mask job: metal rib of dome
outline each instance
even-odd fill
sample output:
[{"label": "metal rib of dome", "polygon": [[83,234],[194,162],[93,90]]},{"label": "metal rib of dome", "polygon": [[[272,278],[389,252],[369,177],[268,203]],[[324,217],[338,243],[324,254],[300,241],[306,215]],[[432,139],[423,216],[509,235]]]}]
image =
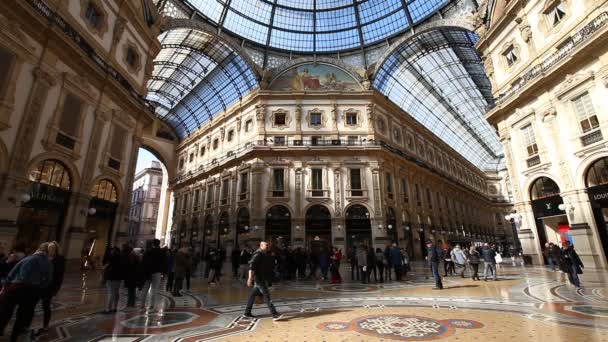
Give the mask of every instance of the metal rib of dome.
[{"label": "metal rib of dome", "polygon": [[503,150],[496,133],[484,117],[487,108],[493,101],[490,82],[485,73],[481,60],[474,47],[478,36],[466,30],[454,28],[439,28],[421,34],[405,41],[394,52],[379,68],[373,86],[381,92],[481,170],[488,171],[497,171],[504,165]]},{"label": "metal rib of dome", "polygon": [[420,23],[448,4],[450,0],[183,0],[206,17],[214,24],[243,38],[260,45],[281,50],[306,53],[315,52],[323,53],[356,49],[379,42],[403,32]]},{"label": "metal rib of dome", "polygon": [[224,43],[215,35],[191,29],[176,29],[163,33],[159,38],[162,48],[154,62],[155,68],[148,84],[148,100],[157,104],[156,114],[173,128],[181,140],[191,134],[203,124],[253,90],[258,87],[256,77],[243,58]]}]

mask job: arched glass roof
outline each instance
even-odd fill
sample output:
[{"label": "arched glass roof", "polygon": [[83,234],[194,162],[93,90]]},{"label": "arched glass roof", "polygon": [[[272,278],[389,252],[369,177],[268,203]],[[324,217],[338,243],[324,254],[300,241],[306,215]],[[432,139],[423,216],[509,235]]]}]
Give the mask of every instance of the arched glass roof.
[{"label": "arched glass roof", "polygon": [[418,24],[448,4],[450,0],[183,0],[201,13],[217,26],[257,44],[277,49],[296,52],[326,52],[350,50],[376,43],[402,32]]},{"label": "arched glass roof", "polygon": [[192,29],[175,29],[163,33],[159,38],[162,49],[154,61],[154,70],[148,84],[148,100],[157,104],[156,114],[170,126],[174,128],[180,139],[189,135],[207,121],[223,111],[258,86],[255,75],[241,56],[224,43],[215,35]]},{"label": "arched glass roof", "polygon": [[374,83],[375,87],[477,167],[485,171],[501,169],[503,162],[503,151],[497,135],[484,117],[487,108],[493,101],[490,82],[485,73],[481,60],[474,47],[478,36],[466,30],[454,28],[439,28],[421,34],[405,41],[395,51],[379,68]]}]

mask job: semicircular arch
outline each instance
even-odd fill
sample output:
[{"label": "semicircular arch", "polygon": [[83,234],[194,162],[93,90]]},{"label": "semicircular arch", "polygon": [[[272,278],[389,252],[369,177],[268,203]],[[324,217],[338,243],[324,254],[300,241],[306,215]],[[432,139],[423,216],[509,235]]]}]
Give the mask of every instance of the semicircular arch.
[{"label": "semicircular arch", "polygon": [[73,163],[71,160],[58,153],[54,152],[46,152],[38,155],[31,159],[28,163],[27,169],[28,177],[32,169],[36,167],[42,162],[46,160],[56,160],[60,162],[66,169],[70,177],[70,192],[77,192],[81,191],[80,186],[80,174],[77,167]]}]

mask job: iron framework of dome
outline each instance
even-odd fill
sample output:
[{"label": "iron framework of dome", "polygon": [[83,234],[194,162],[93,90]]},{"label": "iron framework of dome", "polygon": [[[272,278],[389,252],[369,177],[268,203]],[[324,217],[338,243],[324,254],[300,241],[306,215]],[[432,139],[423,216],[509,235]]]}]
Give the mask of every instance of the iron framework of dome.
[{"label": "iron framework of dome", "polygon": [[[326,51],[329,57],[340,59],[346,54],[367,56],[370,49],[390,50],[386,59],[367,61],[354,67],[366,69],[369,62],[378,63],[376,72],[372,76],[373,86],[481,170],[494,171],[504,169],[504,155],[496,134],[484,118],[485,111],[493,102],[490,84],[474,46],[477,38],[474,33],[458,27],[439,27],[423,30],[417,34],[413,29],[409,38],[401,40],[403,32],[422,23],[439,11],[459,15],[468,11],[458,6],[469,2],[460,0],[160,0],[156,2],[165,15],[182,22],[175,28],[170,28],[159,37],[163,49],[155,61],[155,68],[149,84],[149,99],[158,104],[157,115],[174,129],[182,140],[259,86],[255,68],[268,68],[265,60],[274,54],[309,56]],[[195,24],[190,28],[182,27],[190,17],[193,24],[201,20],[218,30],[199,30]],[[260,49],[265,51],[264,63],[258,62],[254,55]],[[229,42],[225,35],[241,39],[242,43]],[[234,46],[258,44],[258,50]],[[379,25],[378,32],[371,34],[373,25]],[[189,6],[191,15],[184,11],[184,6]],[[386,46],[390,36],[392,45]]]},{"label": "iron framework of dome", "polygon": [[278,50],[308,53],[323,53],[355,49],[374,44],[403,32],[417,25],[449,3],[451,0],[188,0],[184,2],[195,9],[221,30],[226,30],[251,42]]}]

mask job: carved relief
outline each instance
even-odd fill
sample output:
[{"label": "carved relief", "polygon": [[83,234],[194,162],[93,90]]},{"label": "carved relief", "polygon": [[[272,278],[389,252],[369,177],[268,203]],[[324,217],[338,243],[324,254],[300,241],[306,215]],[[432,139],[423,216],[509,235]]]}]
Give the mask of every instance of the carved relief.
[{"label": "carved relief", "polygon": [[125,18],[120,17],[116,19],[112,40],[112,44],[117,44],[120,40],[123,34],[126,27],[127,21]]},{"label": "carved relief", "polygon": [[338,217],[342,216],[341,211],[341,200],[340,196],[342,192],[340,186],[341,181],[340,180],[341,173],[339,168],[335,168],[337,169],[334,169],[334,191],[335,211],[335,215]]},{"label": "carved relief", "polygon": [[266,105],[264,104],[258,104],[255,106],[256,112],[256,120],[260,121],[264,121],[266,113]]},{"label": "carved relief", "polygon": [[531,26],[530,25],[525,17],[520,17],[515,19],[516,23],[518,24],[518,28],[521,36],[524,41],[524,42],[529,43],[531,42],[532,34]]},{"label": "carved relief", "polygon": [[[287,111],[283,109],[277,109],[279,110],[272,111],[270,118],[271,124],[273,128],[281,130],[285,129],[289,127],[291,122],[291,118],[288,111]],[[276,116],[278,115],[284,115],[285,119],[284,124],[277,124]]]}]

